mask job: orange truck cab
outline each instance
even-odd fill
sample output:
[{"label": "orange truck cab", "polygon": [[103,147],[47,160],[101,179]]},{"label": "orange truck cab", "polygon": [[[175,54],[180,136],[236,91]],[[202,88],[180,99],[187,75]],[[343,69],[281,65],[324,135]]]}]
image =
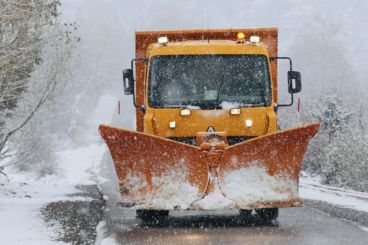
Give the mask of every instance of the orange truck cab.
[{"label": "orange truck cab", "polygon": [[[278,33],[276,28],[261,28],[257,29],[177,31],[136,32],[136,58],[131,62],[136,64],[135,74],[136,80],[133,75],[133,67],[124,71],[125,94],[135,94],[133,102],[136,106],[137,130],[146,133],[168,138],[187,143],[196,144],[195,140],[198,132],[212,131],[225,133],[227,141],[231,144],[238,143],[247,139],[276,131],[277,127],[276,111],[279,106],[277,99],[277,58],[277,39]],[[289,91],[293,94],[299,92],[301,88],[300,73],[290,70],[288,74],[289,82]]]}]

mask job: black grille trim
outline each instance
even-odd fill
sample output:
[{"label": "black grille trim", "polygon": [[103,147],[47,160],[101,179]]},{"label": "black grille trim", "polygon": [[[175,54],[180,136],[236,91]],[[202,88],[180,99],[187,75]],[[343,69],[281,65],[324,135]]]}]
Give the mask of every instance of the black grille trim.
[{"label": "black grille trim", "polygon": [[196,145],[196,138],[194,137],[168,137],[168,139],[183,143],[191,145]]},{"label": "black grille trim", "polygon": [[250,139],[255,138],[254,136],[228,136],[227,139],[229,145],[233,145]]}]

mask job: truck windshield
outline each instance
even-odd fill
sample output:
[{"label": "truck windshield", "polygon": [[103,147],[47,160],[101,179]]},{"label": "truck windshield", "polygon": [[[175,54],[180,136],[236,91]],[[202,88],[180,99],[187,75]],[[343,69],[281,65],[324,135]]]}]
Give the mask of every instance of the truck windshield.
[{"label": "truck windshield", "polygon": [[263,106],[271,104],[271,85],[267,57],[262,55],[179,55],[175,56],[156,56],[151,59],[149,77],[149,103],[151,107],[159,108],[170,107],[197,107],[203,109],[250,106]]}]

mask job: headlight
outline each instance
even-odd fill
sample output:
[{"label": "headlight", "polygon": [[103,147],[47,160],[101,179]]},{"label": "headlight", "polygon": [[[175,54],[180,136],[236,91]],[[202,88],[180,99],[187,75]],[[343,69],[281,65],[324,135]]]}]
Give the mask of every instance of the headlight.
[{"label": "headlight", "polygon": [[252,127],[253,124],[253,120],[249,119],[246,119],[245,122],[245,126],[248,127]]}]

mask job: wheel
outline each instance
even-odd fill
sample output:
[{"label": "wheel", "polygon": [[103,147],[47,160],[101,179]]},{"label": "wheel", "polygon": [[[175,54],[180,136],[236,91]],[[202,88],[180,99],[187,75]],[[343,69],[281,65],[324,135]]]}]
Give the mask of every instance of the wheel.
[{"label": "wheel", "polygon": [[261,219],[267,222],[276,220],[278,216],[278,208],[268,208],[264,209],[257,209],[255,210],[258,215],[259,215]]},{"label": "wheel", "polygon": [[136,211],[136,217],[139,218],[143,221],[148,222],[157,222],[164,219],[164,218],[168,216],[169,212],[168,210],[143,210],[141,209]]},{"label": "wheel", "polygon": [[240,216],[246,217],[251,215],[252,211],[253,210],[241,209],[239,211]]}]

